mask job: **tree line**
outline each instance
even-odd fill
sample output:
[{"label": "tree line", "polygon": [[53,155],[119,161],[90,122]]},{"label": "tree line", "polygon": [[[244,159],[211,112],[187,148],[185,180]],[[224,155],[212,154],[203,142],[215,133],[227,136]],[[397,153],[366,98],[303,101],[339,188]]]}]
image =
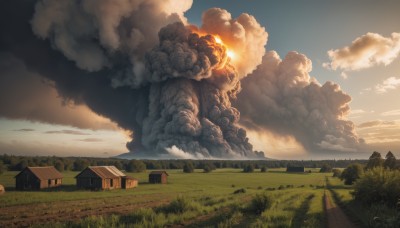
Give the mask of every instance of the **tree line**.
[{"label": "tree line", "polygon": [[102,165],[100,166],[111,165],[116,166],[118,169],[130,172],[141,172],[147,169],[151,170],[158,169],[183,169],[186,164],[189,163],[196,169],[205,169],[205,171],[211,171],[217,168],[234,168],[243,169],[247,167],[251,167],[255,169],[268,168],[285,168],[289,166],[303,166],[307,168],[320,168],[324,163],[332,167],[343,168],[354,162],[362,164],[366,164],[368,160],[353,160],[349,159],[339,160],[129,160],[114,158],[73,157],[39,156],[17,156],[5,154],[0,156],[0,173],[6,170],[13,171],[19,171],[28,166],[55,166],[56,169],[60,171],[80,171],[89,166]]}]

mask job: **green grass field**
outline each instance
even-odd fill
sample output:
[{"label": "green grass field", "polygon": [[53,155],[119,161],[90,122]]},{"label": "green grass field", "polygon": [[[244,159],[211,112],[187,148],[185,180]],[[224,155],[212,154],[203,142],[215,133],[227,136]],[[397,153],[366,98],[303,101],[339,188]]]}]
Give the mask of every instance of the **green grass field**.
[{"label": "green grass field", "polygon": [[[64,172],[64,185],[61,189],[32,192],[13,191],[15,172],[7,172],[0,176],[0,183],[4,185],[8,191],[0,197],[0,219],[4,221],[18,220],[22,222],[26,220],[39,224],[47,224],[51,226],[71,226],[84,227],[91,224],[97,226],[162,227],[169,224],[183,224],[189,227],[203,226],[236,227],[248,226],[255,227],[278,227],[322,227],[324,223],[323,206],[322,200],[326,176],[332,175],[317,172],[300,174],[287,173],[282,169],[270,169],[267,173],[262,173],[257,170],[253,173],[244,173],[239,169],[219,169],[209,173],[203,173],[200,169],[193,173],[184,173],[180,170],[167,170],[170,175],[166,185],[147,184],[148,173],[127,173],[139,179],[139,187],[130,190],[90,191],[79,190],[75,188],[75,178],[77,172]],[[263,212],[260,217],[246,212],[253,195],[262,193],[268,194],[273,201],[270,209]],[[166,207],[176,201],[177,197],[182,197],[189,202],[191,208],[179,213],[171,213],[161,208]],[[2,213],[9,212],[9,208],[22,211],[17,218],[11,213]],[[237,189],[244,189],[245,193],[233,194]],[[38,208],[39,213],[28,208]],[[149,219],[153,222],[148,224],[143,223]],[[34,218],[45,215],[37,221]],[[62,216],[58,214],[67,214],[72,216]]]}]

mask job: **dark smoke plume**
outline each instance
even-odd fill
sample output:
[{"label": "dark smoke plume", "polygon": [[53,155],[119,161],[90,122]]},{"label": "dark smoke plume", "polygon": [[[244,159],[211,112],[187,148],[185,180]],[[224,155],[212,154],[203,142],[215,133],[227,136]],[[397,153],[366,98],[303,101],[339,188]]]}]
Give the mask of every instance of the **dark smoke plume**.
[{"label": "dark smoke plume", "polygon": [[[168,153],[182,158],[264,158],[264,153],[254,151],[243,128],[238,126],[239,122],[246,128],[263,130],[267,129],[277,134],[292,135],[309,150],[325,149],[353,151],[359,142],[353,131],[353,124],[340,118],[348,111],[349,96],[343,93],[337,85],[327,83],[321,87],[317,82],[307,78],[310,68],[306,60],[290,61],[302,58],[292,53],[282,61],[269,52],[262,63],[268,34],[252,15],[244,14],[235,19],[225,10],[216,8],[210,9],[203,14],[201,27],[190,25],[183,13],[191,7],[192,1],[170,0],[20,0],[5,0],[0,2],[0,27],[2,34],[0,38],[0,61],[8,56],[16,66],[22,66],[25,73],[6,65],[0,72],[8,72],[2,81],[7,89],[0,92],[2,98],[14,93],[14,103],[29,104],[31,99],[17,95],[26,88],[12,81],[12,75],[19,75],[21,83],[33,81],[29,96],[40,104],[48,94],[40,92],[44,85],[36,82],[43,80],[67,103],[86,106],[92,111],[113,121],[120,127],[132,131],[133,140],[126,145],[131,152],[152,156]],[[0,116],[63,124],[94,129],[104,128],[63,117],[61,109],[52,114],[61,118],[49,118],[39,112],[35,115],[24,115],[29,109],[17,109],[23,105],[10,106],[8,99],[0,99]],[[240,112],[230,104],[234,101]],[[216,42],[217,35],[223,42]],[[241,79],[245,83],[242,90]],[[252,73],[260,63],[258,70]],[[229,51],[235,55],[228,56]],[[326,98],[321,101],[318,96]]]}]

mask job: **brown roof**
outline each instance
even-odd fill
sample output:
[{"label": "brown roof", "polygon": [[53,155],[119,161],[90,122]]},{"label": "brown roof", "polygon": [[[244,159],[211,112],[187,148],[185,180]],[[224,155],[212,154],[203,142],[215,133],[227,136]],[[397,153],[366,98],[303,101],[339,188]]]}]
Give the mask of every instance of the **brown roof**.
[{"label": "brown roof", "polygon": [[63,178],[62,174],[58,171],[52,166],[47,166],[49,167],[27,167],[16,176],[16,177],[20,174],[26,170],[28,170],[32,172],[37,178],[41,180],[54,179],[59,179]]},{"label": "brown roof", "polygon": [[[90,166],[86,168],[92,170],[95,174],[102,178],[111,178],[122,177],[126,175],[123,173],[114,166]],[[78,173],[77,178],[79,175]]]},{"label": "brown roof", "polygon": [[155,174],[156,175],[160,175],[164,173],[168,176],[169,176],[167,172],[165,171],[153,171],[149,174],[151,175]]}]

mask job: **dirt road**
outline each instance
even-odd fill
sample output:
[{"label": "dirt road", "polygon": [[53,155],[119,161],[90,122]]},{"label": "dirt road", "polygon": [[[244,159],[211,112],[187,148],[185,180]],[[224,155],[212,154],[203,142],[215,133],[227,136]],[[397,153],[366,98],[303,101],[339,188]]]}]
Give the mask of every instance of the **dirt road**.
[{"label": "dirt road", "polygon": [[325,191],[324,197],[326,216],[327,214],[327,222],[328,228],[354,228],[356,227],[348,218],[341,209],[341,208],[336,205],[333,200],[330,192],[329,191]]}]

